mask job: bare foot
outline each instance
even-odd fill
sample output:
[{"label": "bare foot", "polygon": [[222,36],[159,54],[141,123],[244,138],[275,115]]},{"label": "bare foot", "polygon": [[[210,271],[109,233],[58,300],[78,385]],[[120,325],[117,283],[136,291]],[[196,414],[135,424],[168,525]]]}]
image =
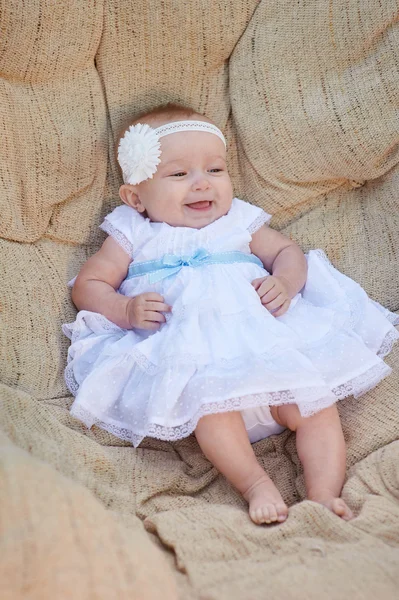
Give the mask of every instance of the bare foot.
[{"label": "bare foot", "polygon": [[288,515],[288,509],[275,485],[267,475],[265,475],[249,487],[243,495],[249,504],[249,513],[250,517],[255,524],[281,522],[285,521]]},{"label": "bare foot", "polygon": [[336,497],[331,497],[322,499],[312,498],[312,500],[321,504],[325,506],[332,512],[343,519],[347,521],[351,520],[354,516],[351,510],[342,498]]}]

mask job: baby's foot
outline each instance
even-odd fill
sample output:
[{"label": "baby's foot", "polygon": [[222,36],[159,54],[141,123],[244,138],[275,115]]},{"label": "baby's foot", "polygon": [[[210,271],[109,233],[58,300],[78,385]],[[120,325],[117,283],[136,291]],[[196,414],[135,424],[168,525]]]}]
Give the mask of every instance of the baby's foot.
[{"label": "baby's foot", "polygon": [[322,499],[312,498],[312,500],[321,504],[328,508],[332,512],[343,519],[347,521],[351,520],[354,516],[351,510],[342,498],[336,497],[331,497]]},{"label": "baby's foot", "polygon": [[288,509],[275,485],[266,474],[265,477],[258,480],[243,494],[249,505],[249,515],[253,522],[257,524],[268,523],[281,522],[285,521],[288,515]]}]

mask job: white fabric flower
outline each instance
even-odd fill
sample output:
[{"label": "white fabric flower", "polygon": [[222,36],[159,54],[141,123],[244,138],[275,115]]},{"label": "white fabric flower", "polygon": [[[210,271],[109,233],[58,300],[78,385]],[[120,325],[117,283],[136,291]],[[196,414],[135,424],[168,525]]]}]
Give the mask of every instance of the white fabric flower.
[{"label": "white fabric flower", "polygon": [[160,161],[161,150],[158,136],[153,128],[146,124],[138,124],[130,126],[121,140],[118,149],[118,161],[122,169],[124,182],[130,184],[135,185],[152,177],[155,172]]}]

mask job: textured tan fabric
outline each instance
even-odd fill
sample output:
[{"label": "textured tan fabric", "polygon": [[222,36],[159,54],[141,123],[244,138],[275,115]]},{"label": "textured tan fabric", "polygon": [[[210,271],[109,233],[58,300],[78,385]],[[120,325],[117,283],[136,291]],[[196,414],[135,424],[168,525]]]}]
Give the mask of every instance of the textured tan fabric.
[{"label": "textured tan fabric", "polygon": [[247,159],[241,163],[246,192],[252,201],[273,206],[273,214],[289,210],[294,217],[304,209],[302,203],[352,181],[361,182],[381,176],[399,162],[398,129],[398,94],[397,65],[398,59],[397,0],[388,0],[378,6],[372,2],[337,0],[327,3],[308,2],[291,5],[275,0],[260,3],[250,23],[235,49],[230,61],[230,83],[232,107],[241,145]]},{"label": "textured tan fabric", "polygon": [[362,284],[371,296],[392,310],[399,310],[398,111],[399,12],[396,0],[377,3],[370,0],[289,3],[251,0],[221,0],[213,2],[98,0],[90,3],[37,0],[28,3],[0,0],[0,123],[2,134],[0,157],[0,251],[2,282],[0,289],[0,428],[4,431],[0,445],[0,551],[0,598],[106,598],[244,600],[263,598],[393,600],[399,588],[399,347],[387,358],[395,372],[361,400],[344,400],[339,407],[348,448],[348,480],[343,493],[357,517],[348,524],[304,498],[304,484],[293,435],[287,432],[254,445],[255,452],[291,507],[289,520],[281,527],[257,527],[250,522],[245,502],[204,458],[193,436],[174,444],[147,439],[137,450],[97,428],[88,431],[68,414],[71,401],[62,378],[68,343],[59,326],[76,315],[66,285],[105,237],[97,227],[106,213],[119,202],[117,192],[121,180],[114,158],[114,139],[127,118],[161,102],[180,101],[204,112],[227,132],[229,161],[236,194],[261,206],[274,215],[273,225],[300,242],[305,250],[321,246],[336,266]]},{"label": "textured tan fabric", "polygon": [[63,375],[69,342],[60,329],[60,323],[73,320],[76,312],[71,301],[67,283],[77,272],[80,265],[94,252],[94,248],[77,247],[57,243],[45,238],[31,244],[22,244],[0,239],[0,254],[3,265],[4,276],[0,292],[0,321],[2,333],[0,337],[0,360],[3,382],[30,392],[38,399],[55,397],[68,394]]},{"label": "textured tan fabric", "polygon": [[313,208],[282,229],[282,232],[300,243],[304,250],[315,248],[323,248],[335,266],[362,285],[372,298],[394,311],[399,309],[399,285],[398,280],[399,264],[399,169],[396,165],[390,172],[376,180],[367,181],[363,186],[350,190],[338,188],[313,204]]},{"label": "textured tan fabric", "polygon": [[2,135],[0,154],[2,173],[0,180],[0,235],[8,239],[26,242],[35,241],[45,234],[57,239],[81,243],[86,242],[101,208],[107,161],[107,135],[106,108],[100,80],[93,61],[102,33],[103,2],[82,3],[76,0],[67,3],[40,0],[24,3],[0,0],[1,33],[0,48],[0,119]]},{"label": "textured tan fabric", "polygon": [[52,600],[56,598],[100,598],[131,599],[133,590],[136,598],[173,600],[177,597],[174,580],[165,560],[148,539],[139,520],[134,518],[129,530],[98,502],[88,490],[57,473],[55,469],[12,444],[10,440],[0,432],[0,526],[1,530],[0,543],[1,560],[0,565],[0,593],[3,600],[21,600],[27,598],[41,600]]}]

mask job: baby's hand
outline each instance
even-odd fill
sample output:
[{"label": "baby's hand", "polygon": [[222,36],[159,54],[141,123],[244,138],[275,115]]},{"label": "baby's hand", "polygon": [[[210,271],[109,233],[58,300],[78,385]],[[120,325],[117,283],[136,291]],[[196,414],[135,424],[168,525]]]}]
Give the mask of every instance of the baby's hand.
[{"label": "baby's hand", "polygon": [[291,298],[289,292],[289,282],[283,277],[271,275],[261,278],[255,279],[252,284],[261,299],[262,304],[276,317],[280,316],[287,312],[291,302]]},{"label": "baby's hand", "polygon": [[127,306],[127,315],[131,327],[135,328],[155,330],[159,328],[161,323],[166,321],[165,317],[162,313],[171,311],[171,307],[164,303],[164,299],[159,293],[147,292],[130,299]]}]

